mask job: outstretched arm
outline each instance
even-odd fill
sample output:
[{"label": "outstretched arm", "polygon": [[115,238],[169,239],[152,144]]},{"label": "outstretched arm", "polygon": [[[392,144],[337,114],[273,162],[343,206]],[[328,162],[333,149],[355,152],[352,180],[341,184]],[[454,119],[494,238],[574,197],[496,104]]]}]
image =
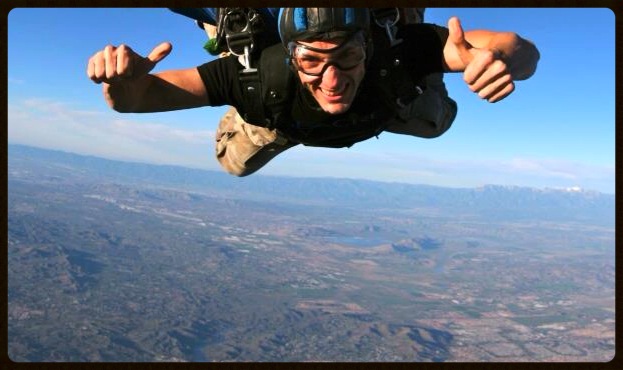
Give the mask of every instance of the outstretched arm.
[{"label": "outstretched arm", "polygon": [[89,60],[87,68],[87,75],[94,82],[103,85],[103,92],[105,100],[112,109],[121,112],[157,112],[192,108],[206,105],[207,95],[204,84],[196,68],[166,71],[154,74],[149,73],[155,65],[171,53],[172,47],[170,43],[166,42],[155,47],[147,57],[142,57],[125,44],[117,47],[109,45],[102,50],[94,54]]},{"label": "outstretched arm", "polygon": [[444,48],[444,60],[449,71],[463,71],[465,81],[471,90],[490,102],[496,102],[504,98],[514,91],[514,81],[527,79],[534,74],[540,55],[534,44],[511,32],[496,32],[479,30],[475,31],[464,32],[457,17],[453,17],[448,21],[449,35]]}]

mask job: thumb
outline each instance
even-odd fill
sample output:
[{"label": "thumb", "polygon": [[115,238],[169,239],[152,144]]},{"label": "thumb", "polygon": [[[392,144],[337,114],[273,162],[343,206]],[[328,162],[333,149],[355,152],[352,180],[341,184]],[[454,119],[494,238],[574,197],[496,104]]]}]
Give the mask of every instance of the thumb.
[{"label": "thumb", "polygon": [[157,46],[151,51],[147,57],[150,61],[154,63],[154,64],[159,62],[169,55],[172,50],[172,46],[171,43],[167,42],[163,42]]},{"label": "thumb", "polygon": [[472,45],[467,42],[465,38],[463,29],[461,25],[460,20],[456,17],[451,17],[448,22],[449,35],[448,37],[451,42],[455,45],[457,52],[462,62],[467,65],[472,61],[474,57],[470,52]]}]

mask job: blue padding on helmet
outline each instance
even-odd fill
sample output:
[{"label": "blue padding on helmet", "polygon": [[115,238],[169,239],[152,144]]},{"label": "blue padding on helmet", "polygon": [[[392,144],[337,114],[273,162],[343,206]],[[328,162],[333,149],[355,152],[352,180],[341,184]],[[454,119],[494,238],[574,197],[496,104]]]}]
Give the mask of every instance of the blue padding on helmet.
[{"label": "blue padding on helmet", "polygon": [[342,32],[346,37],[355,33],[362,30],[367,35],[369,34],[370,18],[369,8],[281,8],[279,15],[278,32],[284,46],[293,41],[305,40],[322,35],[329,35],[334,32]]},{"label": "blue padding on helmet", "polygon": [[307,14],[307,8],[296,8],[295,7],[293,16],[294,26],[296,31],[302,31],[306,30],[308,25]]},{"label": "blue padding on helmet", "polygon": [[344,14],[344,20],[345,24],[349,25],[353,23],[354,23],[355,17],[353,8],[346,8]]}]

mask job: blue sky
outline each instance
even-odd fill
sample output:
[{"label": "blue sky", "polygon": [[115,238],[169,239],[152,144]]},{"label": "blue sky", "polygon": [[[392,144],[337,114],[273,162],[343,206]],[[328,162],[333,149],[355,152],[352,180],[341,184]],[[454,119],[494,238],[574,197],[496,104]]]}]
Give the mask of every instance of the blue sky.
[{"label": "blue sky", "polygon": [[[475,187],[487,184],[513,185],[543,188],[563,188],[578,187],[610,193],[615,192],[615,15],[608,9],[530,8],[431,9],[426,14],[427,21],[445,25],[449,17],[458,16],[466,30],[480,28],[502,31],[514,31],[538,45],[542,57],[536,73],[531,79],[516,83],[516,91],[502,102],[492,104],[482,101],[464,85],[460,74],[446,75],[449,94],[459,103],[459,113],[451,129],[442,137],[430,140],[387,133],[347,149],[295,147],[279,156],[257,174],[266,175],[344,177],[456,187]],[[102,98],[101,86],[93,83],[85,76],[88,57],[108,44],[126,43],[143,56],[163,40],[173,43],[173,51],[154,71],[192,67],[212,58],[202,49],[206,36],[191,20],[162,8],[125,9],[49,9],[17,8],[8,15],[8,142],[124,160],[221,170],[214,156],[214,133],[225,108],[206,108],[155,114],[120,114],[109,109]]]}]

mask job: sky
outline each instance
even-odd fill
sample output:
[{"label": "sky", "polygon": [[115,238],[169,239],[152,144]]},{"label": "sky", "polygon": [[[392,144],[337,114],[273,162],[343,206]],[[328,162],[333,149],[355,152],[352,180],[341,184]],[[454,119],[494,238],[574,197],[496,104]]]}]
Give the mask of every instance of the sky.
[{"label": "sky", "polygon": [[[453,187],[478,187],[488,184],[551,188],[578,188],[615,193],[615,14],[606,8],[494,8],[462,9],[430,8],[425,15],[428,22],[446,25],[451,16],[458,16],[465,30],[480,29],[515,32],[538,45],[541,57],[535,76],[516,83],[516,91],[501,102],[492,104],[480,99],[467,88],[460,73],[447,74],[445,79],[450,96],[458,102],[458,114],[451,129],[439,138],[429,139],[386,133],[347,149],[317,148],[298,146],[281,154],[253,176],[264,175],[352,178]],[[144,56],[163,40],[173,43],[173,52],[155,67],[154,71],[194,67],[212,59],[202,47],[208,37],[192,20],[163,8],[15,8],[8,14],[8,142],[126,161],[182,166],[221,171],[214,155],[214,134],[225,107],[208,107],[165,113],[123,114],[112,111],[104,101],[100,86],[87,79],[86,68],[89,57],[106,46],[125,43]]]}]

